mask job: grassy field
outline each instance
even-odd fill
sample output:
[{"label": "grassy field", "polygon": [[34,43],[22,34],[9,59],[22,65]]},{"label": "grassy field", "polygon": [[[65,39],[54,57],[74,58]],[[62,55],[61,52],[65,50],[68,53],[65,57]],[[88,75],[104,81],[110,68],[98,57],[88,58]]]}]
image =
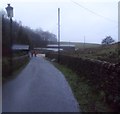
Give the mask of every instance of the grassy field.
[{"label": "grassy field", "polygon": [[91,44],[85,44],[84,48],[83,47],[84,44],[80,43],[75,43],[75,44],[77,48],[77,49],[76,51],[66,52],[67,55],[75,56],[83,58],[87,58],[96,59],[109,62],[114,63],[118,63],[119,60],[120,62],[120,43],[118,43],[107,45]]},{"label": "grassy field", "polygon": [[99,47],[101,45],[99,44],[91,43],[87,43],[73,42],[60,42],[60,44],[69,45],[75,45],[75,48],[83,49],[86,48],[92,48]]},{"label": "grassy field", "polygon": [[[98,47],[91,49],[86,49],[86,51],[82,54],[84,55],[85,54],[84,58],[85,56],[89,58],[96,59],[109,62],[114,63],[118,63],[118,62],[120,59],[120,52],[119,54],[120,49],[120,47],[119,49],[120,43],[119,46],[116,42],[116,44],[106,45],[102,45],[99,47]],[[80,49],[78,52],[80,56]],[[89,55],[86,55],[87,54]]]},{"label": "grassy field", "polygon": [[73,91],[74,95],[76,98],[79,104],[80,108],[82,111],[83,112],[112,112],[112,111],[104,101],[104,93],[101,91],[98,93],[97,94],[95,90],[94,92],[94,87],[92,87],[84,77],[85,76],[79,76],[77,75],[71,70],[62,65],[56,64],[58,63],[53,63],[65,76],[66,79],[71,87],[72,91]]}]

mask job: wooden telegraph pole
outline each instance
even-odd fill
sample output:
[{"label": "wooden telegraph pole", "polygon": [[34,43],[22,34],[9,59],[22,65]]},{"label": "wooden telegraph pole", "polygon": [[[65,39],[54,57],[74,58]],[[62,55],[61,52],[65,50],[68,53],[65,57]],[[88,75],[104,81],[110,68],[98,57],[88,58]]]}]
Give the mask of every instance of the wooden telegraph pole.
[{"label": "wooden telegraph pole", "polygon": [[84,47],[83,45],[84,48],[83,49],[85,50],[85,35],[84,38]]},{"label": "wooden telegraph pole", "polygon": [[58,8],[58,62],[60,62],[60,8]]}]

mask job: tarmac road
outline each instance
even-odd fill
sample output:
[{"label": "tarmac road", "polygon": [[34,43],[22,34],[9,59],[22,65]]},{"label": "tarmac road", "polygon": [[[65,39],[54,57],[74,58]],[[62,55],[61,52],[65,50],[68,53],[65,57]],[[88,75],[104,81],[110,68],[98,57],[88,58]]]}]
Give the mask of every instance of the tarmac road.
[{"label": "tarmac road", "polygon": [[74,97],[70,87],[69,86],[62,73],[58,70],[49,62],[42,57],[33,57],[25,68],[15,79],[8,82],[4,84],[2,90],[3,88],[2,99],[3,99],[2,106],[2,111],[5,112],[79,112],[78,104],[75,98]]}]

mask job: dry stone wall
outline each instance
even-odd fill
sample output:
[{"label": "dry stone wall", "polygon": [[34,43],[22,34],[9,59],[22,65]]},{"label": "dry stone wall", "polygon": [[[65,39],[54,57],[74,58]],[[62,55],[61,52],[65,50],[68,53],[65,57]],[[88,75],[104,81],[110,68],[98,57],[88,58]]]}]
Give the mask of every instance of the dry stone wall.
[{"label": "dry stone wall", "polygon": [[[105,94],[105,98],[106,102],[108,102],[111,106],[117,110],[120,108],[120,83],[120,64],[112,64],[104,61],[88,59],[84,59],[70,56],[64,55],[60,55],[60,64],[62,64],[70,68],[78,74],[78,76],[84,76],[96,89],[96,91],[103,91]],[[58,56],[57,54],[52,54],[48,53],[47,55],[46,53],[46,57],[53,59],[53,58],[57,60]]]}]

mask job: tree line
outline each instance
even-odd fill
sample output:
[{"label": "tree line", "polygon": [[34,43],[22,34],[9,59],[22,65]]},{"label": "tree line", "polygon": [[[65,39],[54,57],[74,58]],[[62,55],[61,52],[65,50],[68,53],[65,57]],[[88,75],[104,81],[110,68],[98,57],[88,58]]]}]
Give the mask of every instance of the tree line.
[{"label": "tree line", "polygon": [[[49,44],[55,44],[57,43],[57,39],[55,34],[51,33],[48,31],[43,31],[42,29],[38,29],[34,30],[29,27],[25,26],[22,26],[21,22],[13,21],[12,24],[12,43],[14,44],[29,45],[30,49],[32,49],[36,47],[46,47],[48,43]],[[2,14],[2,42],[3,56],[7,54],[9,54],[9,49],[11,48],[10,39],[11,41],[10,36],[10,20]]]}]

